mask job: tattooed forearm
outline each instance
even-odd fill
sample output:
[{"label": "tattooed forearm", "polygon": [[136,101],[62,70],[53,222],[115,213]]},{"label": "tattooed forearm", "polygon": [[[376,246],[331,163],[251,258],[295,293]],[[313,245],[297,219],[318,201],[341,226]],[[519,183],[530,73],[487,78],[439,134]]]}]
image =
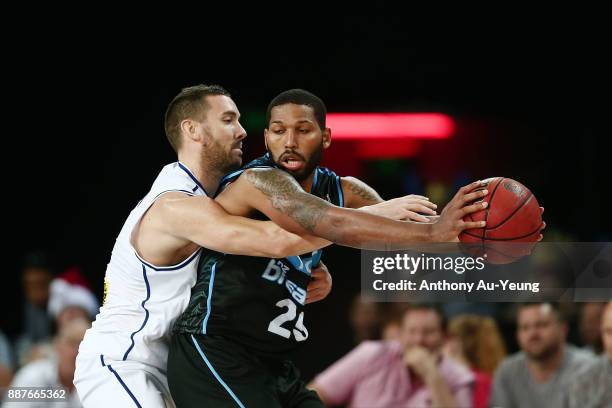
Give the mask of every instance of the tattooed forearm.
[{"label": "tattooed forearm", "polygon": [[377,192],[373,188],[369,186],[365,183],[360,180],[353,177],[346,177],[342,179],[348,187],[350,192],[354,195],[359,199],[361,205],[367,205],[376,204],[382,202],[383,200]]},{"label": "tattooed forearm", "polygon": [[303,191],[300,185],[288,174],[276,169],[250,169],[244,173],[247,180],[256,188],[269,198],[273,208],[290,217],[306,230],[312,233],[317,226],[324,218],[330,206],[327,202]]}]

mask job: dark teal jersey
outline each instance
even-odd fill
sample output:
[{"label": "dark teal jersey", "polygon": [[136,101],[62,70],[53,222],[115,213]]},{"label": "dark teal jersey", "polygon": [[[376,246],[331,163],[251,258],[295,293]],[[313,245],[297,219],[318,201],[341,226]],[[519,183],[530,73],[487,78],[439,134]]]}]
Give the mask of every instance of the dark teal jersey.
[{"label": "dark teal jersey", "polygon": [[[312,265],[317,265],[323,251],[319,250],[307,254],[280,259],[227,255],[204,248],[200,259],[196,284],[192,289],[190,301],[186,310],[179,318],[174,327],[174,333],[221,335],[248,348],[251,352],[265,357],[282,358],[308,338],[308,332],[304,306]],[[328,169],[317,166],[310,193],[339,206],[343,206],[344,200],[340,177]],[[278,167],[267,154],[245,165],[242,169],[223,177],[219,191],[238,178],[245,169]]]}]

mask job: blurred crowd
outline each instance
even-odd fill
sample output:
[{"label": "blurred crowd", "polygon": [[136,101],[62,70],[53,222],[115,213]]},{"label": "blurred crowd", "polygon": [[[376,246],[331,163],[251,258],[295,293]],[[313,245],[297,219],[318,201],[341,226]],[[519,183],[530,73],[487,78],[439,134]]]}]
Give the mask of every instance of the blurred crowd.
[{"label": "blurred crowd", "polygon": [[[25,256],[21,272],[21,278],[23,295],[22,314],[23,315],[21,331],[10,340],[0,326],[0,388],[15,387],[24,387],[63,388],[67,391],[65,407],[81,407],[80,403],[72,383],[75,369],[75,361],[79,345],[99,309],[99,302],[78,267],[71,267],[60,273],[55,274],[48,255],[43,252],[32,252]],[[49,402],[42,401],[30,403],[18,402],[11,403],[5,402],[2,406],[32,407],[45,406]]]},{"label": "blurred crowd", "polygon": [[[595,302],[575,304],[534,303],[478,304],[374,303],[358,295],[354,300],[350,314],[356,347],[313,379],[310,385],[328,406],[373,407],[413,407],[430,406],[483,408],[488,407],[612,407],[612,302]],[[577,331],[578,346],[567,341],[571,329]],[[518,350],[513,353],[507,352],[513,336]],[[500,327],[513,327],[512,332],[504,335]]]},{"label": "blurred crowd", "polygon": [[[432,304],[376,303],[357,294],[347,315],[352,329],[354,349],[317,375],[310,383],[328,406],[372,407],[420,406],[471,407],[612,407],[612,302],[570,303],[450,303]],[[0,387],[62,387],[68,391],[68,406],[80,407],[72,381],[79,344],[99,309],[99,302],[78,267],[72,267],[55,274],[45,253],[34,252],[26,255],[21,274],[23,296],[22,325],[19,333],[8,336],[0,330]],[[39,405],[14,403],[18,407]]]}]

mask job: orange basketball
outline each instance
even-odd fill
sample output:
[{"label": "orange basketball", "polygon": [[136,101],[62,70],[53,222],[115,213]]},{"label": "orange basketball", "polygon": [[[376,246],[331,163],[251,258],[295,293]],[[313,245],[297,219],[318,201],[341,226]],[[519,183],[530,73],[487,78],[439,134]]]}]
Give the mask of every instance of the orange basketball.
[{"label": "orange basketball", "polygon": [[489,193],[482,200],[488,202],[487,208],[466,216],[463,221],[486,221],[486,227],[463,231],[459,236],[460,242],[468,244],[469,252],[474,256],[486,256],[487,261],[491,263],[507,263],[512,262],[530,253],[539,237],[542,224],[540,205],[531,191],[522,184],[512,179],[500,177],[495,177],[486,180]]}]

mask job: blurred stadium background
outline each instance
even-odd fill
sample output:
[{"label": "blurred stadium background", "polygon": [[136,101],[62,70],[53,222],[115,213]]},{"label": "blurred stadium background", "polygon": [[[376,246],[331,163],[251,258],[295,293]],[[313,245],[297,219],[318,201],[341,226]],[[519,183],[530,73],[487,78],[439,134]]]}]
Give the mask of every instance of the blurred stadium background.
[{"label": "blurred stadium background", "polygon": [[[18,63],[12,90],[9,147],[5,152],[6,178],[5,253],[0,314],[0,328],[12,340],[23,330],[21,267],[24,254],[38,248],[50,253],[57,273],[77,264],[101,301],[103,276],[115,238],[129,211],[144,196],[162,165],[175,160],[163,133],[163,114],[168,102],[182,87],[200,83],[218,83],[229,90],[241,111],[249,135],[245,145],[245,161],[262,154],[266,104],[284,89],[300,87],[319,95],[326,103],[329,112],[433,112],[449,115],[455,128],[447,139],[412,138],[397,145],[374,139],[365,142],[335,140],[323,163],[340,174],[362,177],[387,198],[413,193],[426,195],[444,205],[450,194],[467,181],[493,176],[513,177],[528,186],[546,209],[546,241],[611,241],[612,233],[608,204],[610,167],[608,141],[610,133],[604,101],[607,76],[601,44],[586,35],[582,39],[559,36],[519,39],[512,36],[479,43],[451,36],[440,41],[424,40],[404,32],[404,20],[370,17],[348,17],[337,24],[335,36],[319,33],[290,37],[291,32],[267,30],[268,40],[238,43],[206,32],[198,49],[160,43],[154,48],[138,41],[96,40],[88,48],[41,38],[34,57],[25,48],[13,49]],[[307,379],[347,352],[355,344],[348,314],[353,297],[360,291],[359,251],[334,246],[323,257],[334,278],[333,292],[325,301],[312,305],[308,319],[310,339],[297,361]],[[509,351],[517,350],[511,324],[502,328]],[[505,304],[484,308],[499,319],[511,306]],[[570,341],[581,343],[574,313]]]}]

